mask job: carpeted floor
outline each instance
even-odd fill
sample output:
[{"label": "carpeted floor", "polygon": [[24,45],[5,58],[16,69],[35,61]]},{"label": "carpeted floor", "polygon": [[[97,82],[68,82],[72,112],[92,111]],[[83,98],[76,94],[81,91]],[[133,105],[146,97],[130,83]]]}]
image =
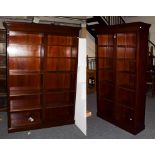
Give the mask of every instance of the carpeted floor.
[{"label": "carpeted floor", "polygon": [[92,117],[88,118],[87,123],[88,123],[87,130],[87,138],[89,138],[94,139],[92,138],[99,139],[154,139],[155,137],[155,97],[148,95],[146,102],[146,107],[145,126],[145,130],[138,134],[136,136],[129,133],[124,130],[117,127],[113,125],[108,122],[103,120],[96,116],[96,95],[94,94],[90,94],[87,99],[87,102],[88,110],[93,112]]},{"label": "carpeted floor", "polygon": [[11,133],[8,133],[7,128],[7,115],[4,111],[3,113],[0,113],[0,118],[2,118],[2,121],[0,121],[0,139],[81,139],[87,137],[74,125],[67,125],[56,127],[47,128],[43,129],[32,130],[31,129],[30,134],[28,134],[29,132],[27,131]]},{"label": "carpeted floor", "polygon": [[57,127],[45,128],[47,129],[30,130],[31,134],[28,134],[28,131],[19,132],[13,133],[8,133],[7,130],[7,114],[3,112],[4,113],[0,113],[0,118],[3,120],[0,120],[0,139],[83,139],[87,138],[92,139],[140,139],[150,139],[155,138],[155,97],[148,96],[147,99],[146,103],[146,107],[145,130],[140,133],[136,136],[129,133],[124,130],[123,130],[96,116],[96,98],[95,94],[89,94],[87,98],[87,106],[89,111],[92,111],[92,117],[87,118],[87,136],[86,136],[74,125],[68,125]]}]

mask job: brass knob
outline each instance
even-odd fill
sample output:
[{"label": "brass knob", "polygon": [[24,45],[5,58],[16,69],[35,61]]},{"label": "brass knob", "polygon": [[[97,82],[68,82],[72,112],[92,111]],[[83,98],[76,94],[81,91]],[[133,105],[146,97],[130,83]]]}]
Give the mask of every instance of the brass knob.
[{"label": "brass knob", "polygon": [[29,122],[34,122],[34,118],[30,117],[28,119]]}]

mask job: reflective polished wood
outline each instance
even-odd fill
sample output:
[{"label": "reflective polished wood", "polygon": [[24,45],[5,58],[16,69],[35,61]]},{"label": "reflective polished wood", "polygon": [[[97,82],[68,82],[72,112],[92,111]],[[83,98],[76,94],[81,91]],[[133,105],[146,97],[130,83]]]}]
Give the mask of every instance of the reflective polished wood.
[{"label": "reflective polished wood", "polygon": [[79,28],[74,27],[60,26],[40,24],[20,23],[8,22],[3,24],[7,30],[7,35],[8,67],[7,74],[8,78],[9,110],[8,115],[9,121],[9,132],[33,129],[67,124],[74,123],[74,111],[75,103],[76,85],[78,49],[78,36]]},{"label": "reflective polished wood", "polygon": [[138,133],[145,128],[144,119],[145,121],[145,110],[146,88],[146,67],[148,44],[148,37],[149,29],[150,25],[143,23],[131,23],[127,24],[124,24],[105,27],[100,27],[100,26],[96,28],[98,41],[97,42],[97,115],[102,118],[130,132],[134,134]]}]

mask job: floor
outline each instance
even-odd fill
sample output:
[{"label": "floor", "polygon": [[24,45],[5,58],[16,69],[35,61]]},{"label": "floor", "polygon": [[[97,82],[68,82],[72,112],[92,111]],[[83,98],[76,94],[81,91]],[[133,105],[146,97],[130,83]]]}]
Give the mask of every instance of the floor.
[{"label": "floor", "polygon": [[147,96],[146,105],[146,109],[145,126],[146,124],[145,130],[135,136],[123,130],[96,116],[96,95],[94,94],[90,94],[87,98],[87,104],[88,110],[92,112],[92,117],[87,118],[87,136],[86,136],[74,125],[67,125],[58,127],[54,127],[29,131],[18,132],[14,133],[8,133],[7,130],[7,114],[3,112],[1,113],[0,114],[0,139],[86,139],[84,138],[91,139],[154,139],[155,137],[155,97],[150,96]]},{"label": "floor", "polygon": [[8,133],[7,128],[7,115],[4,111],[3,113],[0,113],[0,118],[3,120],[0,120],[0,139],[82,139],[86,137],[76,126],[77,125],[66,125],[57,127],[53,127],[44,129],[40,129],[28,131],[18,132],[12,133]]},{"label": "floor", "polygon": [[92,117],[88,118],[88,123],[87,138],[96,139],[154,139],[155,137],[155,97],[153,97],[150,95],[147,96],[146,103],[146,107],[145,126],[145,130],[136,135],[133,135],[129,133],[124,130],[117,127],[113,125],[108,122],[103,120],[96,116],[96,95],[94,94],[90,94],[87,99],[88,109],[90,111],[92,111]]}]

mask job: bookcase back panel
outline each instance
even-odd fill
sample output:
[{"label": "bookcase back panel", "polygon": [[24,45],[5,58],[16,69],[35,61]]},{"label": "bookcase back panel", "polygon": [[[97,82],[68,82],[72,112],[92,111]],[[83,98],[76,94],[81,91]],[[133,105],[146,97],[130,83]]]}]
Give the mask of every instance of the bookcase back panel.
[{"label": "bookcase back panel", "polygon": [[2,79],[0,79],[0,93],[2,93],[7,90],[6,87],[6,81]]},{"label": "bookcase back panel", "polygon": [[71,57],[72,48],[69,46],[48,46],[47,55],[47,57]]},{"label": "bookcase back panel", "polygon": [[32,44],[27,44],[21,45],[23,44],[19,44],[15,43],[17,44],[12,44],[10,43],[8,47],[8,51],[7,49],[9,57],[18,57],[16,58],[20,57],[18,58],[23,57],[40,57],[41,51],[40,53],[41,49],[41,45],[34,45],[31,43]]},{"label": "bookcase back panel", "polygon": [[113,58],[114,53],[113,49],[114,51],[113,47],[98,47],[98,55],[101,59],[102,57],[105,58]]},{"label": "bookcase back panel", "polygon": [[64,124],[73,123],[74,111],[74,110],[73,106],[66,106],[68,107],[50,108],[46,108],[45,111],[45,124],[51,124],[52,122],[52,125],[58,124],[62,124],[63,121]]},{"label": "bookcase back panel", "polygon": [[45,73],[44,82],[44,88],[47,89],[52,89],[50,90],[55,89],[70,89],[71,84],[70,81],[71,83],[71,78],[69,73],[47,73],[46,75]]},{"label": "bookcase back panel", "polygon": [[40,58],[33,58],[23,57],[25,58],[21,57],[23,58],[19,57],[13,58],[11,57],[9,60],[9,64],[10,70],[15,71],[22,71],[20,72],[25,71],[40,71]]},{"label": "bookcase back panel", "polygon": [[99,87],[99,96],[109,100],[113,101],[114,97],[114,84],[113,84],[109,82],[110,83],[106,82],[100,82]]},{"label": "bookcase back panel", "polygon": [[26,32],[26,30],[22,32],[16,31],[10,31],[9,34],[9,44],[13,44],[26,45],[38,45],[42,43],[42,34],[41,34]]},{"label": "bookcase back panel", "polygon": [[31,94],[29,95],[13,96],[10,97],[10,111],[15,111],[26,110],[37,109],[41,109],[41,105],[40,96],[39,94]]},{"label": "bookcase back panel", "polygon": [[74,104],[74,94],[76,93],[72,92],[49,92],[45,94],[44,95],[44,101],[47,108],[63,107],[64,106],[73,106]]}]

